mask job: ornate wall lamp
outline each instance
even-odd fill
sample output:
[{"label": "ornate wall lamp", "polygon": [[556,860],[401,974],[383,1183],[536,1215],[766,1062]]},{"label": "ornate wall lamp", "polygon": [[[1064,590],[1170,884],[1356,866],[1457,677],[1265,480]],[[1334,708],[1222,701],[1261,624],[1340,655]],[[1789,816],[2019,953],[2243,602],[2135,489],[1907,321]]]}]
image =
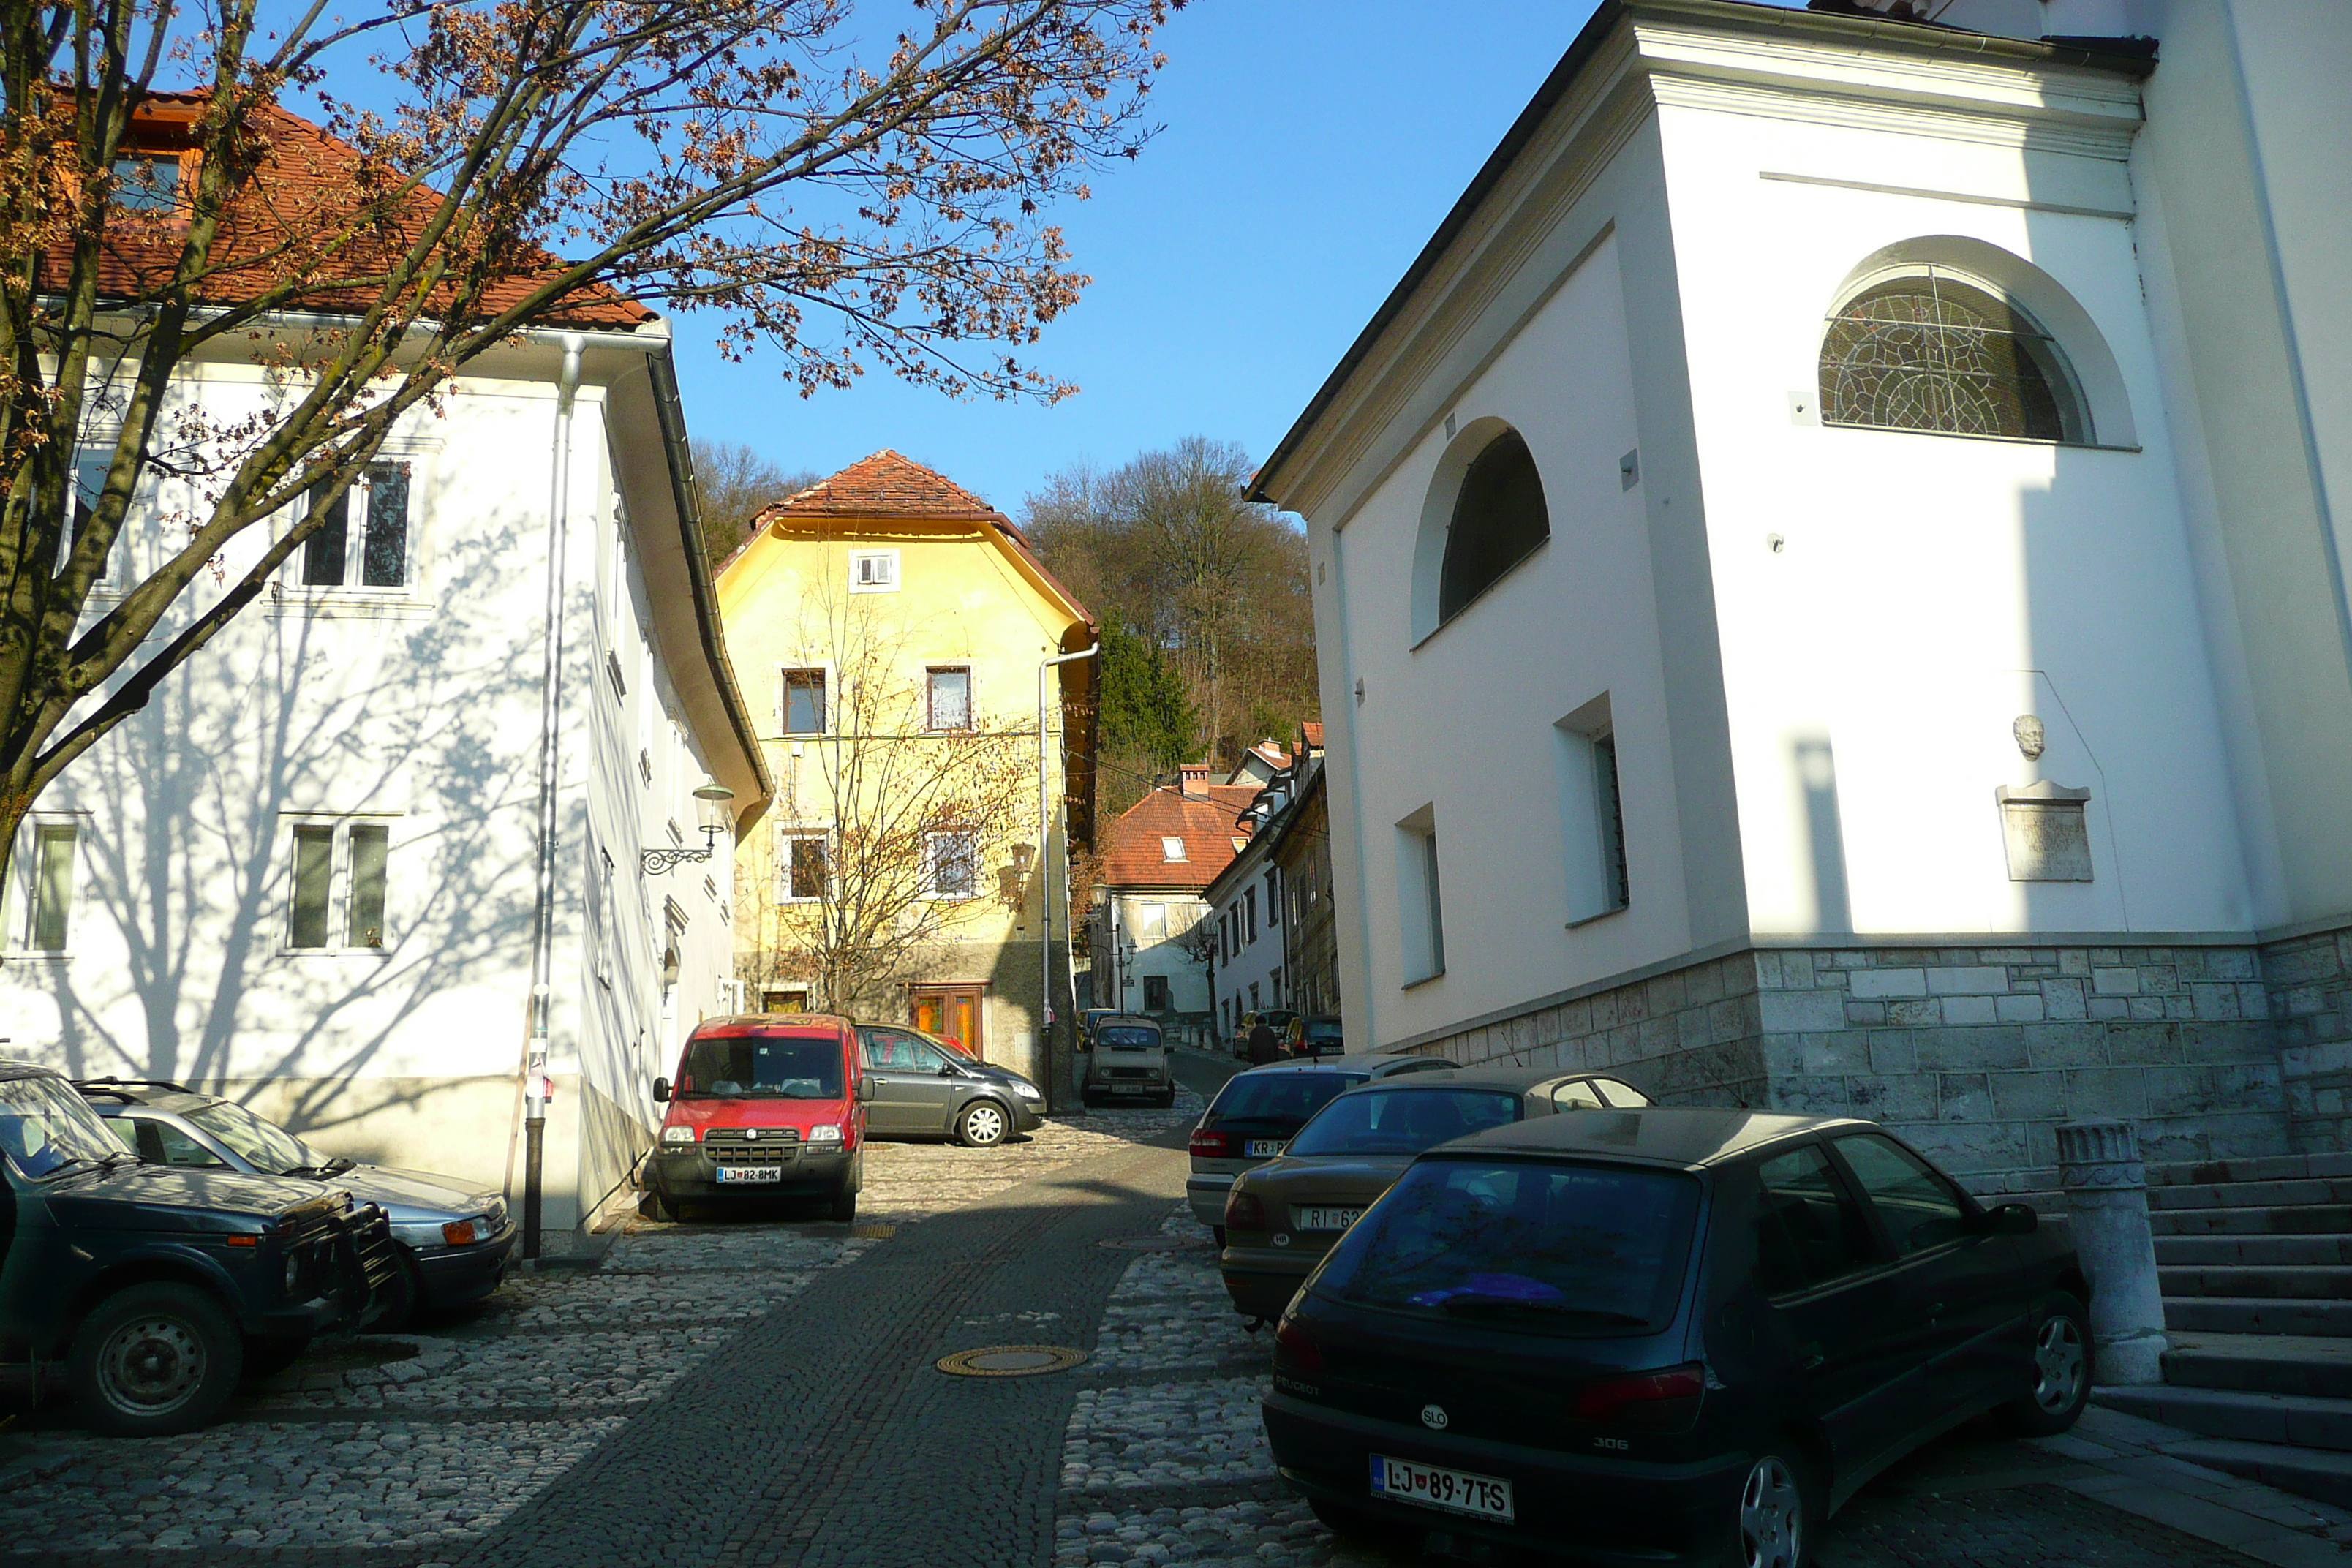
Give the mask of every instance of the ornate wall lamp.
[{"label": "ornate wall lamp", "polygon": [[730,830],[731,824],[726,806],[734,797],[734,792],[707,775],[704,780],[692,793],[698,804],[700,828],[706,836],[705,847],[696,849],[676,847],[641,849],[641,871],[647,876],[664,874],[681,864],[708,860],[714,852],[717,837]]}]

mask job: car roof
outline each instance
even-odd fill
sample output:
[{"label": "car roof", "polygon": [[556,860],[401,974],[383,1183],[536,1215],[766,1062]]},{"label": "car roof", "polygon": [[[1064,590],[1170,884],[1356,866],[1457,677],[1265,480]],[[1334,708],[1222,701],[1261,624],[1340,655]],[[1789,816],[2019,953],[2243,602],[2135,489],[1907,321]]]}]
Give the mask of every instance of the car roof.
[{"label": "car roof", "polygon": [[1161,1027],[1159,1021],[1147,1016],[1115,1013],[1107,1013],[1097,1021],[1097,1026],[1118,1024],[1129,1024],[1148,1026],[1156,1029]]},{"label": "car roof", "polygon": [[706,1019],[695,1026],[688,1039],[787,1032],[809,1032],[824,1025],[855,1032],[858,1025],[844,1016],[810,1012],[775,1014],[764,1013],[729,1016]]},{"label": "car roof", "polygon": [[201,1109],[215,1102],[217,1098],[173,1084],[129,1081],[100,1079],[77,1081],[76,1086],[85,1098],[175,1112]]},{"label": "car roof", "polygon": [[1874,1125],[1850,1118],[1794,1115],[1733,1109],[1697,1107],[1651,1107],[1638,1109],[1576,1111],[1500,1125],[1443,1146],[1443,1154],[1521,1152],[1580,1155],[1696,1169],[1720,1163],[1764,1145],[1824,1128]]},{"label": "car roof", "polygon": [[[1437,1068],[1392,1075],[1363,1084],[1347,1092],[1357,1094],[1416,1088],[1462,1087],[1525,1092],[1546,1083],[1582,1081],[1600,1075],[1581,1071],[1565,1072],[1553,1068],[1478,1067]],[[1345,1062],[1347,1057],[1333,1059]]]},{"label": "car roof", "polygon": [[[1236,1076],[1268,1074],[1353,1071],[1362,1072],[1416,1058],[1386,1052],[1349,1052],[1342,1055],[1275,1062],[1250,1068]],[[1439,1068],[1426,1068],[1422,1070],[1433,1071]]]},{"label": "car roof", "polygon": [[64,1079],[64,1075],[56,1069],[37,1064],[17,1059],[0,1058],[0,1079],[17,1080],[37,1078]]}]

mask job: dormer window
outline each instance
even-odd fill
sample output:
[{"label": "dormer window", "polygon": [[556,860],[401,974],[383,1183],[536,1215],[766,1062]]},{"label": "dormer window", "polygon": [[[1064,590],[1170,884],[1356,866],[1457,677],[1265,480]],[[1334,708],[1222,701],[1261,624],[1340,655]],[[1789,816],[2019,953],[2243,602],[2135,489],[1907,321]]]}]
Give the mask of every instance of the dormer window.
[{"label": "dormer window", "polygon": [[178,205],[179,161],[175,156],[131,154],[118,157],[112,165],[113,185],[110,198],[112,205],[125,211],[162,214],[171,213]]}]

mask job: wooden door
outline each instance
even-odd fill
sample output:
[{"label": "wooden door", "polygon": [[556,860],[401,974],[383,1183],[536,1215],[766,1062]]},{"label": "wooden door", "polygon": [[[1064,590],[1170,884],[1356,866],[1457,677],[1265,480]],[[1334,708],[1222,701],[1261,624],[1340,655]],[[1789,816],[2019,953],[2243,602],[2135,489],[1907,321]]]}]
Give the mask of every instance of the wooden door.
[{"label": "wooden door", "polygon": [[983,1055],[982,990],[978,987],[936,987],[919,989],[910,993],[910,1020],[915,1027],[956,1044],[976,1058]]}]

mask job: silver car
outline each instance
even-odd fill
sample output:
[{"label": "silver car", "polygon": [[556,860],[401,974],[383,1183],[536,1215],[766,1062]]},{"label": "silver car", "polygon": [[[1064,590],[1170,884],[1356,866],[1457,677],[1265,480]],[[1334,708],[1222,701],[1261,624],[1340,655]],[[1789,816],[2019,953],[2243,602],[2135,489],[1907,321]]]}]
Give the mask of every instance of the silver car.
[{"label": "silver car", "polygon": [[1147,1017],[1115,1015],[1100,1018],[1095,1026],[1080,1087],[1082,1100],[1088,1108],[1103,1103],[1152,1103],[1164,1109],[1173,1105],[1176,1090],[1168,1048],[1160,1024]]},{"label": "silver car", "polygon": [[167,1082],[108,1079],[80,1080],[76,1086],[120,1141],[145,1163],[312,1179],[348,1190],[357,1203],[374,1203],[385,1211],[402,1258],[404,1284],[395,1284],[394,1304],[372,1324],[380,1331],[398,1328],[419,1308],[444,1308],[479,1300],[499,1286],[510,1266],[519,1234],[502,1194],[455,1178],[376,1166],[324,1154],[236,1102]]},{"label": "silver car", "polygon": [[1227,1191],[1237,1175],[1283,1153],[1290,1137],[1327,1103],[1349,1088],[1399,1074],[1453,1068],[1456,1065],[1443,1058],[1364,1053],[1266,1064],[1234,1075],[1217,1094],[1191,1136],[1187,1198],[1196,1217],[1212,1227],[1221,1248],[1224,1244],[1223,1217]]}]

